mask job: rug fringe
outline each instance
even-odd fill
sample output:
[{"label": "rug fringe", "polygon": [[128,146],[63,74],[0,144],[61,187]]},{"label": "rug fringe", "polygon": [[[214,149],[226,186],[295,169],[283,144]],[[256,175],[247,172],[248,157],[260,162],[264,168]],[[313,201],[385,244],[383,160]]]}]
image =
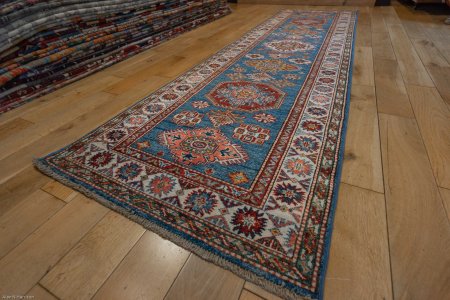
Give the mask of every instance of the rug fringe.
[{"label": "rug fringe", "polygon": [[77,184],[58,174],[49,166],[43,161],[39,159],[34,159],[33,164],[39,171],[53,178],[59,182],[78,191],[87,197],[95,200],[104,206],[118,213],[139,224],[145,228],[155,233],[164,239],[168,240],[190,252],[195,254],[202,259],[212,263],[232,272],[245,280],[255,284],[270,292],[287,300],[312,300],[312,298],[299,295],[282,286],[277,285],[254,273],[244,269],[234,263],[227,260],[205,249],[186,239],[181,237],[150,221],[133,213],[133,212],[115,204],[89,189],[81,185]]}]

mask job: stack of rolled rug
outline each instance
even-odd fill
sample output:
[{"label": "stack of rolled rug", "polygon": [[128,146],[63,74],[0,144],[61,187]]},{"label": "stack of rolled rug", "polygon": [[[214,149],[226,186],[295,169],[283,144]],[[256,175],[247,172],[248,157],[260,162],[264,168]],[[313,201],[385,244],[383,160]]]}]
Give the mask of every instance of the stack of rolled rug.
[{"label": "stack of rolled rug", "polygon": [[0,114],[12,109],[35,98],[156,45],[181,33],[230,13],[226,0],[136,0],[132,1],[122,0],[55,0],[51,1],[37,0],[0,0]]}]

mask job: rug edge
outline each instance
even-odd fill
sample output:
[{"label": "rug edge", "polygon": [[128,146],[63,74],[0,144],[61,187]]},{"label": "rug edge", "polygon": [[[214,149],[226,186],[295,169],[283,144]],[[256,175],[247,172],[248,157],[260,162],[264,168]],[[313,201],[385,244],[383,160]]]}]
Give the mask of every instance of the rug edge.
[{"label": "rug edge", "polygon": [[317,299],[311,295],[316,294],[311,292],[302,292],[298,294],[288,289],[274,283],[260,276],[249,270],[247,270],[228,260],[213,253],[178,235],[167,230],[154,222],[134,214],[125,208],[117,205],[100,195],[90,190],[79,184],[73,182],[69,179],[53,170],[47,163],[44,158],[35,158],[32,163],[40,172],[77,191],[90,199],[92,199],[102,205],[140,225],[148,230],[186,250],[191,252],[204,260],[231,272],[237,276],[256,285],[269,292],[288,300],[312,300]]},{"label": "rug edge", "polygon": [[[124,216],[156,234],[166,240],[170,241],[184,249],[193,253],[202,259],[230,271],[237,276],[258,286],[284,299],[312,300],[323,299],[324,294],[325,282],[331,247],[331,239],[334,226],[334,221],[340,184],[339,180],[342,170],[345,145],[345,137],[347,132],[348,120],[350,105],[350,95],[352,80],[352,72],[350,72],[349,79],[347,83],[347,89],[346,110],[344,114],[343,138],[339,151],[339,155],[337,167],[338,169],[335,175],[336,182],[333,193],[333,203],[329,217],[330,225],[327,229],[324,246],[325,246],[325,254],[322,258],[322,271],[319,280],[319,288],[314,292],[309,291],[299,287],[300,293],[293,292],[291,289],[276,284],[220,256],[211,252],[180,236],[167,230],[154,222],[134,214],[130,211],[123,207],[116,205],[109,200],[98,194],[94,191],[71,181],[69,176],[60,175],[49,166],[45,159],[52,154],[62,151],[70,145],[69,144],[40,158],[33,158],[33,165],[42,173],[78,191],[87,197],[96,201],[102,205]],[[347,9],[345,10],[326,10],[326,12],[350,12],[356,15],[353,31],[352,50],[349,70],[353,71],[355,41],[356,37],[356,29],[359,9]],[[297,11],[298,9],[283,8],[277,11],[270,17],[265,19],[246,32],[246,34],[257,28],[272,18],[283,12],[290,11]],[[135,105],[157,91],[164,88],[173,81],[170,81],[126,108],[127,109]],[[124,111],[121,111],[105,122],[99,125],[94,129],[76,140],[82,139],[98,128],[120,115]],[[237,41],[235,40],[222,48],[215,53],[196,64],[193,68],[206,61],[214,55],[232,45]],[[325,10],[312,10],[305,11],[323,11]]]},{"label": "rug edge", "polygon": [[322,257],[322,266],[323,266],[319,282],[318,299],[324,299],[325,284],[331,250],[331,245],[335,222],[335,218],[339,195],[339,192],[341,184],[342,172],[344,163],[345,147],[349,121],[351,98],[351,93],[353,74],[356,36],[356,32],[359,14],[359,9],[355,10],[350,10],[355,17],[353,27],[353,31],[351,55],[349,66],[347,85],[344,116],[342,129],[341,142],[338,154],[337,170],[336,171],[334,181],[335,182],[330,210],[329,223],[325,236],[325,241],[324,254]]}]

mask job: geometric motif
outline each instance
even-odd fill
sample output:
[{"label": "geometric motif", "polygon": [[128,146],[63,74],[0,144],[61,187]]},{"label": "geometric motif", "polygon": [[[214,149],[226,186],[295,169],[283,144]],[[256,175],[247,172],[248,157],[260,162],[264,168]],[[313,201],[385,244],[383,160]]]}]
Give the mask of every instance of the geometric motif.
[{"label": "geometric motif", "polygon": [[280,71],[293,71],[298,70],[298,67],[294,65],[288,64],[280,60],[272,59],[267,59],[263,60],[255,60],[247,61],[246,64],[255,68],[258,70],[263,72],[276,73]]},{"label": "geometric motif", "polygon": [[228,108],[245,111],[254,111],[277,108],[280,106],[285,95],[285,93],[268,84],[242,81],[236,81],[232,82],[224,82],[220,83],[215,87],[205,96],[214,104],[218,106]]},{"label": "geometric motif", "polygon": [[233,184],[239,184],[246,183],[249,181],[247,177],[244,172],[240,171],[236,171],[238,172],[233,172],[229,173],[229,176]]},{"label": "geometric motif", "polygon": [[145,190],[149,193],[160,198],[164,198],[171,197],[175,196],[181,188],[177,178],[173,176],[167,174],[161,173],[151,175],[146,179],[142,181]]},{"label": "geometric motif", "polygon": [[193,127],[200,122],[202,118],[202,114],[199,113],[195,111],[183,111],[183,112],[176,114],[173,118],[174,123],[181,126],[186,126]]},{"label": "geometric motif", "polygon": [[232,144],[218,129],[210,128],[202,129],[186,130],[182,129],[171,131],[164,131],[159,136],[160,143],[168,147],[175,159],[179,162],[187,165],[194,164],[201,164],[217,162],[223,165],[237,164],[245,162],[248,156],[240,146]]},{"label": "geometric motif", "polygon": [[210,214],[216,206],[218,201],[217,197],[214,193],[210,192],[205,189],[201,189],[203,190],[198,190],[191,192],[188,196],[185,201],[185,208],[192,212],[196,215],[203,216],[206,214]]},{"label": "geometric motif", "polygon": [[314,48],[314,46],[308,43],[306,43],[294,40],[281,40],[279,41],[273,41],[266,44],[267,47],[278,52],[289,53],[305,50],[310,50]]},{"label": "geometric motif", "polygon": [[297,180],[302,180],[310,177],[314,168],[314,166],[312,162],[307,158],[301,155],[297,156],[293,156],[288,158],[285,162],[285,169],[288,175]]},{"label": "geometric motif", "polygon": [[247,236],[251,236],[253,238],[257,235],[261,235],[266,225],[267,219],[263,217],[263,214],[251,208],[244,208],[242,209],[238,209],[234,215],[232,220],[232,224],[236,226],[232,229],[243,235]]},{"label": "geometric motif", "polygon": [[208,107],[210,105],[207,102],[203,101],[193,101],[192,104],[193,107],[196,108],[200,109]]},{"label": "geometric motif", "polygon": [[211,122],[215,127],[219,127],[223,125],[226,125],[235,123],[240,121],[244,119],[243,117],[236,114],[231,111],[225,111],[218,110],[214,111],[211,111],[207,113],[207,115]]},{"label": "geometric motif", "polygon": [[257,125],[241,124],[239,127],[234,130],[233,138],[239,139],[241,142],[248,143],[258,144],[261,145],[270,138],[270,131],[269,129],[265,129]]},{"label": "geometric motif", "polygon": [[272,123],[276,121],[276,119],[273,115],[265,113],[262,113],[254,115],[254,119],[258,121],[259,122],[266,123]]},{"label": "geometric motif", "polygon": [[291,204],[298,204],[302,201],[304,201],[305,191],[299,186],[294,185],[296,184],[286,183],[284,182],[277,185],[276,186],[274,190],[274,194],[277,200],[281,201],[282,203]]}]

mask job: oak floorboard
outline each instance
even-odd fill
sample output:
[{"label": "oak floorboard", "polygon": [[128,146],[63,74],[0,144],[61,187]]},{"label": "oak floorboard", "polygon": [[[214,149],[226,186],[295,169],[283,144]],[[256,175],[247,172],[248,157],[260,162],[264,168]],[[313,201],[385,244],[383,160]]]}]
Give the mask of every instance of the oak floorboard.
[{"label": "oak floorboard", "polygon": [[380,12],[383,16],[383,18],[388,28],[392,25],[398,25],[402,23],[395,9],[391,6],[380,6],[379,9]]},{"label": "oak floorboard", "polygon": [[105,217],[88,232],[72,250],[47,273],[45,277],[40,280],[40,284],[59,298],[64,299],[91,299],[92,297],[120,262],[144,233],[145,229],[141,226],[125,217],[114,212],[110,211]]},{"label": "oak floorboard", "polygon": [[385,217],[386,213],[385,200],[382,194],[341,183],[339,190],[338,206],[336,212],[327,273],[325,283],[325,292],[324,299],[392,299],[392,292],[388,243],[388,236]]},{"label": "oak floorboard", "polygon": [[387,215],[394,299],[445,299],[450,293],[450,257],[447,252],[450,247],[450,229],[447,218],[424,146],[415,120],[390,115],[380,114],[380,131],[382,150]]},{"label": "oak floorboard", "polygon": [[23,114],[34,110],[35,109],[39,108],[44,105],[45,105],[55,99],[52,95],[52,93],[45,95],[37,98],[14,109],[2,114],[0,114],[0,125],[3,125],[13,120],[13,119],[20,118]]},{"label": "oak floorboard", "polygon": [[355,54],[354,58],[352,84],[361,85],[374,86],[374,77],[373,64],[372,47],[354,47]]},{"label": "oak floorboard", "polygon": [[449,26],[445,25],[443,21],[445,18],[443,15],[430,13],[425,10],[415,10],[404,5],[398,5],[397,2],[394,6],[395,11],[401,20],[401,22],[410,39],[424,39],[433,43],[443,57],[445,57],[448,63],[450,63],[450,30]]},{"label": "oak floorboard", "polygon": [[358,21],[356,27],[356,33],[355,46],[359,46],[370,47],[372,46],[372,43],[371,34],[367,34],[372,31],[372,18],[371,14],[368,9],[364,8],[360,8],[358,12]]},{"label": "oak floorboard", "polygon": [[372,45],[372,40],[371,35],[366,33],[371,31],[371,25],[365,24],[358,24],[356,30],[356,35],[355,46],[360,47],[358,46],[367,47],[371,47]]},{"label": "oak floorboard", "polygon": [[223,269],[213,264],[206,262],[195,255],[191,255],[181,271],[164,299],[169,300],[187,299],[206,300],[212,299],[219,300],[234,300],[239,299],[240,293],[245,281],[229,271]]},{"label": "oak floorboard", "polygon": [[[205,38],[209,39],[213,36],[218,34],[223,30],[228,32],[235,26],[250,24],[254,22],[254,20],[247,20],[244,22],[239,18],[239,14],[234,13],[226,16],[204,26],[201,26],[194,29],[140,53],[124,61],[118,63],[110,67],[104,71],[112,75],[126,78],[147,68],[149,63],[160,61],[176,53],[183,53],[186,48],[198,42],[200,39]],[[235,11],[246,11],[250,13],[256,12],[255,6],[243,6],[235,9]]]},{"label": "oak floorboard", "polygon": [[244,285],[244,290],[247,290],[256,295],[264,299],[269,300],[282,300],[281,298],[273,294],[254,284],[250,282],[246,281]]},{"label": "oak floorboard", "polygon": [[241,296],[240,294],[239,300],[264,300],[264,298],[262,298],[255,294],[245,289],[242,289]]},{"label": "oak floorboard", "polygon": [[381,162],[381,158],[377,111],[375,92],[375,88],[370,86],[353,85],[351,93],[350,110],[346,136],[344,159],[341,181],[353,185],[382,193],[384,192]]},{"label": "oak floorboard", "polygon": [[[105,91],[112,94],[116,95],[120,95],[132,89],[139,88],[143,89],[144,88],[153,86],[157,85],[158,86],[162,86],[170,81],[171,78],[154,75],[155,71],[143,70],[118,82],[107,89]],[[155,66],[150,65],[149,67],[150,69]]]},{"label": "oak floorboard", "polygon": [[414,118],[414,114],[411,106],[403,79],[397,63],[395,60],[377,59],[374,60],[375,72],[375,80],[377,104],[378,113],[382,113],[394,115],[410,118]]},{"label": "oak floorboard", "polygon": [[450,66],[445,57],[441,54],[439,50],[432,41],[427,38],[420,39],[411,39],[415,49],[425,67],[431,66],[448,67]]},{"label": "oak floorboard", "polygon": [[[270,16],[262,15],[255,19],[251,20],[251,22],[243,21],[242,19],[238,20],[231,21],[219,29],[215,31],[210,35],[198,38],[198,42],[202,43],[206,41],[212,44],[212,46],[217,47],[217,51],[222,48],[235,41],[236,39],[236,35],[242,36],[255,27],[259,23]],[[234,30],[230,30],[231,27]]]},{"label": "oak floorboard", "polygon": [[439,93],[446,103],[449,108],[450,108],[450,66],[441,66],[433,64],[427,66],[427,69],[435,84],[436,89],[440,92]]},{"label": "oak floorboard", "polygon": [[[220,35],[222,31],[230,32],[230,28],[234,28],[238,31],[242,30],[240,25],[246,26],[255,22],[254,19],[244,21],[235,13],[226,16],[204,26],[201,26],[194,29],[158,45],[137,55],[129,59],[134,61],[128,63],[128,59],[117,64],[104,71],[106,71],[113,75],[126,78],[148,68],[149,63],[157,63],[171,56],[184,53],[187,48],[195,44],[199,46],[198,42],[203,39],[212,40],[215,35]],[[245,11],[251,13],[256,10],[254,6],[244,6],[234,10]],[[170,65],[171,68],[178,67],[175,65]],[[237,30],[234,26],[239,27]]]},{"label": "oak floorboard", "polygon": [[434,44],[439,50],[441,54],[445,57],[448,63],[450,63],[450,29],[448,25],[443,24],[443,18],[439,18],[436,22],[428,22],[421,24],[424,31],[427,37],[431,39]]},{"label": "oak floorboard", "polygon": [[440,188],[440,194],[442,198],[444,207],[446,211],[449,222],[450,222],[450,189]]},{"label": "oak floorboard", "polygon": [[383,15],[382,11],[379,9],[382,7],[375,7],[372,11],[372,49],[374,61],[374,65],[376,68],[376,59],[385,59],[396,60],[395,54],[392,46],[389,34]]},{"label": "oak floorboard", "polygon": [[37,284],[28,292],[26,296],[32,297],[33,300],[58,300],[55,296],[50,293],[41,286],[38,284]]},{"label": "oak floorboard", "polygon": [[154,233],[147,231],[137,243],[94,296],[94,300],[108,299],[112,300],[129,299],[163,299],[179,272],[189,256],[189,252],[181,248],[169,241],[163,239]]},{"label": "oak floorboard", "polygon": [[344,3],[345,6],[368,6],[370,7],[375,5],[375,0],[345,0]]},{"label": "oak floorboard", "polygon": [[372,30],[372,33],[379,32],[383,32],[388,33],[387,28],[386,23],[385,23],[383,14],[382,7],[378,6],[371,9]]},{"label": "oak floorboard", "polygon": [[83,196],[79,195],[34,232],[15,248],[0,260],[0,295],[23,295],[35,285],[89,230],[107,213],[107,209],[99,204]]},{"label": "oak floorboard", "polygon": [[388,32],[381,31],[379,32],[373,32],[372,35],[372,47],[375,69],[376,67],[376,60],[379,59],[383,59],[396,60],[395,54],[391,44],[390,37]]},{"label": "oak floorboard", "polygon": [[[54,106],[49,107],[52,111],[41,109],[34,110],[32,115],[28,116],[26,114],[21,117],[34,123],[34,124],[19,132],[4,139],[0,145],[0,160],[8,156],[30,144],[38,140],[56,128],[60,127],[74,119],[97,108],[103,104],[107,104],[112,99],[113,95],[106,93],[95,93],[87,97],[89,101],[81,105],[75,104],[75,102],[68,104],[62,101],[56,102]],[[67,109],[68,105],[70,105],[71,109]]]},{"label": "oak floorboard", "polygon": [[410,39],[421,39],[426,38],[426,34],[422,27],[421,23],[416,20],[406,19],[407,20],[402,20],[402,24]]},{"label": "oak floorboard", "polygon": [[[430,37],[425,37],[420,39],[413,39],[411,40],[419,56],[435,85],[442,97],[450,108],[450,65],[449,61],[444,56]],[[448,41],[448,46],[450,49],[450,38]]]},{"label": "oak floorboard", "polygon": [[144,89],[131,89],[120,95],[113,97],[109,102],[104,104],[96,109],[84,114],[62,126],[54,130],[45,136],[5,158],[0,161],[0,169],[3,171],[0,174],[0,184],[8,180],[28,167],[31,166],[33,158],[43,156],[64,146],[76,140],[106,121],[135,102],[139,100],[145,95],[151,92],[155,87],[159,87],[159,83],[154,83],[149,85]]},{"label": "oak floorboard", "polygon": [[44,191],[63,201],[67,203],[71,201],[77,194],[77,192],[70,188],[54,180],[48,183],[40,189]]},{"label": "oak floorboard", "polygon": [[[137,59],[130,63],[126,62],[122,62],[105,70],[115,76],[121,77],[129,81],[132,78],[134,82],[142,81],[156,74],[158,70],[169,65],[175,69],[179,68],[171,57],[178,56],[179,61],[183,56],[178,53],[185,55],[187,50],[193,47],[197,49],[204,39],[211,50],[206,54],[210,54],[213,50],[211,47],[213,41],[213,46],[219,41],[223,46],[236,38],[236,32],[244,32],[248,29],[248,23],[241,20],[234,19],[229,21],[225,24],[222,23],[218,24],[216,22],[212,23],[214,27],[207,30],[203,30],[204,27],[201,27],[155,47],[147,51],[142,52]],[[113,93],[120,94],[119,90],[108,90]],[[161,68],[154,68],[155,64],[160,64]],[[232,31],[229,29],[234,26],[238,28]],[[254,21],[250,22],[252,26]]]},{"label": "oak floorboard", "polygon": [[434,84],[415,50],[404,29],[401,24],[394,24],[388,27],[388,28],[393,48],[396,55],[400,70],[403,76],[405,83],[423,86],[433,87]]},{"label": "oak floorboard", "polygon": [[64,206],[64,202],[47,193],[40,190],[38,190],[31,194],[23,201],[4,214],[0,219],[0,259],[15,247],[37,228],[45,222]]},{"label": "oak floorboard", "polygon": [[[164,69],[160,68],[159,72],[157,72],[157,75],[160,76],[172,78],[175,78],[183,74],[188,71],[193,67],[205,60],[209,56],[211,49],[205,46],[208,45],[204,45],[199,47],[193,47],[186,49],[186,53],[184,53],[179,59],[176,64],[177,68],[168,68]],[[220,49],[220,48],[213,50],[216,51]]]},{"label": "oak floorboard", "polygon": [[437,184],[442,187],[450,189],[450,110],[443,101],[436,89],[409,85],[407,88],[409,96],[415,115],[420,132],[422,137],[431,163],[431,167],[436,178]]},{"label": "oak floorboard", "polygon": [[177,52],[173,48],[172,50],[166,45],[172,43],[176,44],[178,48],[175,49],[179,50],[183,49],[188,45],[192,44],[194,40],[192,38],[188,39],[185,35],[181,35],[172,40],[170,40],[133,56],[125,60],[111,66],[104,70],[108,74],[125,79],[148,68],[150,63],[151,64],[166,58]]},{"label": "oak floorboard", "polygon": [[410,39],[419,39],[426,38],[427,36],[423,26],[424,23],[432,22],[432,20],[428,14],[424,14],[419,10],[415,10],[409,7],[402,5],[394,5],[393,7]]},{"label": "oak floorboard", "polygon": [[[0,184],[0,217],[4,214],[8,212],[9,210],[23,201],[31,194],[52,180],[35,169],[33,166],[28,166],[30,167],[25,168],[14,176]],[[3,172],[5,171],[0,168]]]},{"label": "oak floorboard", "polygon": [[56,106],[60,103],[73,100],[73,98],[77,98],[79,102],[74,102],[72,105],[76,106],[81,105],[85,99],[85,96],[91,95],[94,93],[99,92],[104,88],[106,88],[120,78],[117,78],[101,71],[69,84],[53,92],[37,98],[9,112],[0,115],[0,124],[3,124],[17,117],[21,117],[24,115],[32,114],[34,111],[47,109],[49,107]]},{"label": "oak floorboard", "polygon": [[[102,92],[112,85],[123,79],[119,77],[110,75],[108,76],[104,76],[97,80],[86,84],[83,88],[76,89],[57,97],[55,100],[32,111],[24,113],[21,117],[37,124],[46,125],[46,123],[52,124],[56,120],[60,120],[66,118],[73,118],[97,107],[102,103],[110,99],[107,98],[108,94]],[[70,111],[66,108],[70,106]],[[47,125],[47,128],[52,126]],[[59,91],[58,89],[55,93]]]},{"label": "oak floorboard", "polygon": [[4,140],[28,128],[33,125],[33,123],[29,121],[19,117],[18,117],[11,120],[0,125],[0,140]]},{"label": "oak floorboard", "polygon": [[2,126],[10,122],[15,119],[20,118],[22,114],[33,110],[45,104],[50,101],[51,102],[50,94],[38,98],[33,100],[32,101],[0,115],[0,126]]}]

